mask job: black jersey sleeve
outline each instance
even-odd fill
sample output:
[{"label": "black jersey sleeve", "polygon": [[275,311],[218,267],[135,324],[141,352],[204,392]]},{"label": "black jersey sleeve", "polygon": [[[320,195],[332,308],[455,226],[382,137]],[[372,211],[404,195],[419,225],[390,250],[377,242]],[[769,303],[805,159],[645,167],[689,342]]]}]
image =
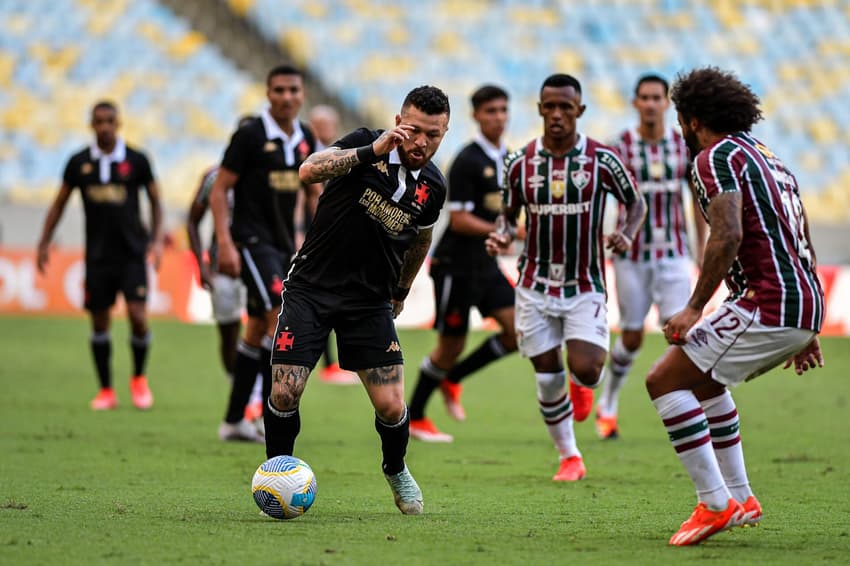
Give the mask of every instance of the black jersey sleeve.
[{"label": "black jersey sleeve", "polygon": [[[475,177],[478,172],[471,161],[466,156],[464,152],[457,156],[449,171],[448,188],[448,202],[463,205],[459,210],[471,210],[475,200]],[[452,207],[453,210],[457,210],[457,207]]]},{"label": "black jersey sleeve", "polygon": [[237,130],[232,136],[229,144],[225,151],[221,164],[224,167],[240,176],[242,176],[248,168],[250,158],[252,154],[251,148],[254,144],[254,137],[249,129],[244,127]]},{"label": "black jersey sleeve", "polygon": [[360,128],[351,132],[342,138],[331,144],[331,147],[336,147],[342,149],[348,149],[360,147],[370,144],[377,139],[376,133],[366,128]]},{"label": "black jersey sleeve", "polygon": [[76,188],[79,184],[79,180],[78,175],[80,167],[76,158],[76,156],[72,156],[66,164],[63,174],[63,182],[72,188]]},{"label": "black jersey sleeve", "polygon": [[150,161],[146,154],[142,152],[139,152],[139,183],[147,186],[149,183],[154,181],[153,169]]}]

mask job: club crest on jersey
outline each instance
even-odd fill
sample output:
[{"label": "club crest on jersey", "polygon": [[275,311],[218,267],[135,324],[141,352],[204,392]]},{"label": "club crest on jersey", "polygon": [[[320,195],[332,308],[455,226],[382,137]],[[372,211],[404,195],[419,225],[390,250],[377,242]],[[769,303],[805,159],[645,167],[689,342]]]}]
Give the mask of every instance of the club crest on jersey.
[{"label": "club crest on jersey", "polygon": [[482,176],[485,178],[490,178],[495,176],[496,174],[496,170],[491,166],[485,166],[482,172]]},{"label": "club crest on jersey", "polygon": [[663,163],[656,161],[649,163],[649,174],[652,179],[659,180],[663,177],[664,173],[664,167]]},{"label": "club crest on jersey", "polygon": [[551,173],[552,179],[550,186],[551,194],[554,198],[559,198],[563,197],[566,191],[566,170],[560,169],[553,169]]},{"label": "club crest on jersey", "polygon": [[430,188],[424,183],[417,183],[414,194],[415,202],[420,206],[424,205],[427,201],[429,197],[430,192]]},{"label": "club crest on jersey", "polygon": [[299,160],[304,160],[309,153],[309,145],[306,140],[302,140],[297,147],[299,156]]},{"label": "club crest on jersey", "polygon": [[573,184],[577,189],[581,190],[586,187],[589,182],[591,177],[591,173],[583,169],[578,170],[574,171],[569,175]]},{"label": "club crest on jersey", "polygon": [[129,161],[126,160],[119,163],[117,167],[118,174],[122,177],[126,178],[130,176],[132,169],[131,165]]},{"label": "club crest on jersey", "polygon": [[93,166],[90,162],[86,162],[81,165],[80,172],[82,175],[86,175],[90,174],[93,170]]},{"label": "club crest on jersey", "polygon": [[387,164],[383,161],[382,160],[374,163],[371,165],[386,176],[388,176],[388,169]]},{"label": "club crest on jersey", "polygon": [[278,147],[273,141],[269,140],[264,144],[263,149],[264,152],[268,153],[276,151]]}]

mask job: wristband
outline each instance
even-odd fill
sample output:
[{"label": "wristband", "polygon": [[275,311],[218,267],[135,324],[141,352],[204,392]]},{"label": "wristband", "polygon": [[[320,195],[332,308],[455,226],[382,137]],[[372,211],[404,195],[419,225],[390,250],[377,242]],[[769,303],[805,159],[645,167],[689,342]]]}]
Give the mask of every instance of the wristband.
[{"label": "wristband", "polygon": [[368,164],[373,162],[376,158],[376,154],[372,144],[367,145],[356,148],[356,155],[360,163]]},{"label": "wristband", "polygon": [[399,302],[405,300],[409,294],[411,288],[404,288],[396,285],[391,295],[392,299]]}]

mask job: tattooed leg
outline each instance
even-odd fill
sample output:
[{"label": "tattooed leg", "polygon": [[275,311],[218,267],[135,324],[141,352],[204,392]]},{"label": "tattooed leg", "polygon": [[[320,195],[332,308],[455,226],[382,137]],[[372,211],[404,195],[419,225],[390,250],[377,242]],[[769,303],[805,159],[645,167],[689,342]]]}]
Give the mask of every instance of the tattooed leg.
[{"label": "tattooed leg", "polygon": [[378,417],[385,422],[394,423],[402,419],[405,412],[403,374],[403,364],[368,369],[357,372],[363,382]]},{"label": "tattooed leg", "polygon": [[297,408],[311,370],[306,367],[284,364],[274,364],[272,370],[272,384],[271,401],[273,406],[281,411],[291,411]]}]

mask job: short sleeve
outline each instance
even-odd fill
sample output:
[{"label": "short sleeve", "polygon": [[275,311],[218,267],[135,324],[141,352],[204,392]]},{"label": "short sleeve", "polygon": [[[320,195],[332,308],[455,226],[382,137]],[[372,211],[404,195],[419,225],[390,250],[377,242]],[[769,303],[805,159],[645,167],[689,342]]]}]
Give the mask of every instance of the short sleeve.
[{"label": "short sleeve", "polygon": [[475,188],[480,172],[475,170],[472,161],[466,157],[465,153],[459,154],[449,171],[448,188],[449,211],[473,211],[475,203]]},{"label": "short sleeve", "polygon": [[722,192],[734,191],[741,192],[740,177],[746,165],[746,158],[742,150],[734,144],[722,143],[700,153],[695,162],[695,178],[704,192],[706,197],[710,199]]},{"label": "short sleeve", "polygon": [[350,149],[364,146],[370,144],[378,137],[376,132],[371,131],[366,128],[360,128],[355,130],[333,143],[330,147],[335,147],[341,149]]},{"label": "short sleeve", "polygon": [[599,172],[603,189],[612,194],[621,203],[628,205],[637,200],[638,192],[634,178],[623,162],[619,155],[614,149],[604,146],[597,149],[597,158],[599,165]]},{"label": "short sleeve", "polygon": [[522,165],[524,161],[525,147],[523,149],[508,155],[505,159],[504,176],[502,182],[502,187],[503,203],[507,209],[516,208],[524,204],[523,200],[522,183]]},{"label": "short sleeve", "polygon": [[200,204],[205,204],[209,202],[209,197],[213,186],[218,176],[218,169],[216,168],[207,173],[202,180],[201,186],[196,199],[196,202]]},{"label": "short sleeve", "polygon": [[237,130],[232,136],[229,144],[225,151],[221,164],[225,168],[241,176],[247,171],[251,154],[251,148],[253,144],[252,136],[249,128],[244,127]]},{"label": "short sleeve", "polygon": [[63,174],[63,182],[73,189],[79,186],[79,176],[78,178],[79,168],[78,161],[73,157],[67,161]]},{"label": "short sleeve", "polygon": [[147,185],[155,179],[150,161],[144,153],[139,153],[139,181],[141,185]]}]

